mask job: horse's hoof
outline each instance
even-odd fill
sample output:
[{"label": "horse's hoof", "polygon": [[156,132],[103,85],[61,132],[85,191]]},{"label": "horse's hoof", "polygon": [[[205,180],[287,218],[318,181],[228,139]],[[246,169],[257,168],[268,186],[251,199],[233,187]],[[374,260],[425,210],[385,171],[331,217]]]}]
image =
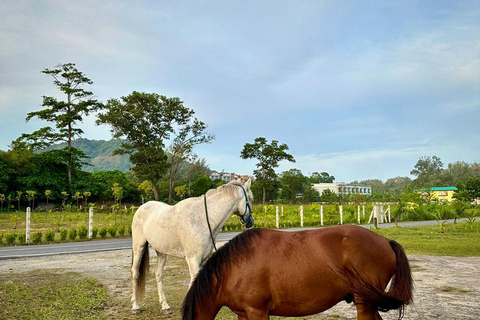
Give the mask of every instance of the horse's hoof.
[{"label": "horse's hoof", "polygon": [[139,309],[132,309],[132,315],[135,315],[141,313],[141,310]]},{"label": "horse's hoof", "polygon": [[171,315],[172,313],[171,309],[169,308],[165,309],[162,310],[164,315]]}]

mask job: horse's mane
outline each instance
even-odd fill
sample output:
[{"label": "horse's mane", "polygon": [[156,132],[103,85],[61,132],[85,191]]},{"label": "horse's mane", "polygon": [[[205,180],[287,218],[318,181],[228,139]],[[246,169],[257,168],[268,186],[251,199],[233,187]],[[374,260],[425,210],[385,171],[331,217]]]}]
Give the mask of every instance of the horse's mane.
[{"label": "horse's mane", "polygon": [[206,196],[210,196],[221,192],[226,193],[229,195],[233,195],[238,191],[237,187],[239,186],[243,186],[242,182],[235,180],[233,180],[228,183],[220,186],[215,189],[211,189],[207,191]]},{"label": "horse's mane", "polygon": [[228,273],[232,265],[236,263],[239,259],[248,259],[252,248],[251,243],[256,238],[261,237],[262,229],[254,228],[242,232],[216,251],[207,261],[197,275],[184,301],[183,306],[184,320],[187,313],[194,312],[194,305],[202,305],[208,302],[210,296],[218,291],[222,278]]}]

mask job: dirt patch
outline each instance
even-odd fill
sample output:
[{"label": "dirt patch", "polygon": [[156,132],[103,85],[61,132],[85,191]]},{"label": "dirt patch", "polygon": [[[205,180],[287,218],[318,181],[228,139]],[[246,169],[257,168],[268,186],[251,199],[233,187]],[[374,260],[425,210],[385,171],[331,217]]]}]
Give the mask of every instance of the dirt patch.
[{"label": "dirt patch", "polygon": [[[409,257],[415,280],[415,292],[414,305],[406,307],[404,320],[440,319],[479,319],[480,311],[480,257],[453,257],[416,255]],[[109,311],[109,318],[113,319],[124,318],[124,316],[117,317],[116,308],[122,308],[122,315],[128,313],[130,306],[130,272],[131,250],[120,250],[116,251],[53,256],[33,258],[4,260],[0,261],[0,277],[6,274],[27,272],[39,269],[52,269],[63,272],[77,272],[89,277],[97,279],[108,288],[115,300],[123,302],[114,306]],[[313,319],[356,319],[356,312],[352,306],[342,302],[333,308],[319,315]],[[187,267],[183,260],[172,258],[167,262],[166,268],[171,269],[177,268],[183,280],[173,285],[186,286],[189,279]],[[397,319],[396,312],[381,315],[386,319]],[[180,314],[174,314],[170,319],[180,319]],[[153,270],[155,254],[151,252]]]}]

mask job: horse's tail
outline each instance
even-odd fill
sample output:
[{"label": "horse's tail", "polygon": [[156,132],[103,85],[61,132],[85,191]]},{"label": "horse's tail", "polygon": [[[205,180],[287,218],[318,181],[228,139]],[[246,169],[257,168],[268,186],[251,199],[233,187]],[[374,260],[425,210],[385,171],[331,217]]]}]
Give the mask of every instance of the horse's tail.
[{"label": "horse's tail", "polygon": [[391,285],[388,291],[388,294],[404,302],[404,304],[411,304],[413,301],[413,290],[414,284],[411,270],[409,264],[409,262],[404,250],[400,244],[394,240],[390,240],[390,245],[395,254],[396,258],[396,268],[394,274],[392,278]]},{"label": "horse's tail", "polygon": [[149,245],[147,240],[145,243],[145,247],[141,260],[139,267],[138,274],[138,281],[137,283],[138,295],[142,297],[145,295],[145,285],[147,277],[149,270]]},{"label": "horse's tail", "polygon": [[351,270],[345,270],[345,275],[350,279],[350,283],[354,291],[355,303],[360,304],[368,304],[380,311],[385,312],[396,309],[399,310],[399,320],[403,317],[404,306],[413,303],[413,280],[411,271],[407,257],[401,245],[394,240],[390,240],[390,245],[395,254],[396,260],[396,267],[390,282],[390,288],[386,291],[382,290],[370,282],[355,269]]}]

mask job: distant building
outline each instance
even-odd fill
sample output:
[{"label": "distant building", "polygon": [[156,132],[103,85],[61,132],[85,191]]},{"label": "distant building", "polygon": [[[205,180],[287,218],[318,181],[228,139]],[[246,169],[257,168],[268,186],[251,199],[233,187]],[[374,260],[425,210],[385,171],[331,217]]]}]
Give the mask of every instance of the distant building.
[{"label": "distant building", "polygon": [[372,195],[372,188],[368,186],[364,185],[357,184],[335,183],[320,183],[316,184],[312,184],[312,187],[318,192],[320,196],[322,195],[324,190],[328,189],[336,194],[341,195],[359,194],[362,195]]},{"label": "distant building", "polygon": [[213,171],[209,176],[212,181],[219,180],[221,180],[228,183],[229,182],[233,180],[239,180],[243,182],[247,181],[249,179],[254,180],[254,176],[245,175],[241,175],[233,173],[224,172],[218,173],[220,172]]},{"label": "distant building", "polygon": [[452,202],[454,193],[459,190],[456,187],[452,186],[448,187],[435,187],[423,189],[418,190],[418,191],[422,197],[426,199],[430,199],[430,201],[447,202]]}]

